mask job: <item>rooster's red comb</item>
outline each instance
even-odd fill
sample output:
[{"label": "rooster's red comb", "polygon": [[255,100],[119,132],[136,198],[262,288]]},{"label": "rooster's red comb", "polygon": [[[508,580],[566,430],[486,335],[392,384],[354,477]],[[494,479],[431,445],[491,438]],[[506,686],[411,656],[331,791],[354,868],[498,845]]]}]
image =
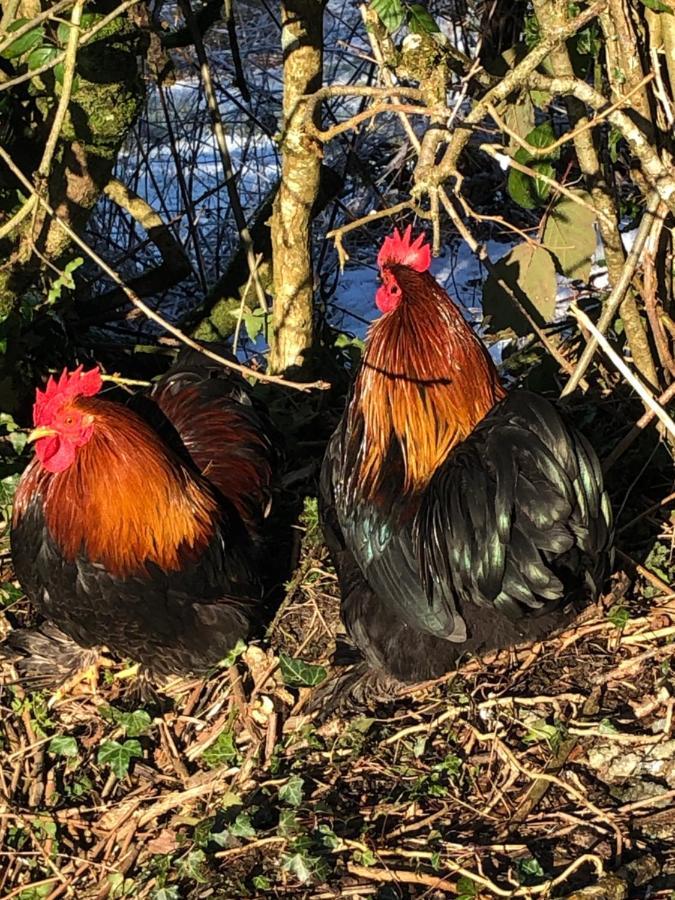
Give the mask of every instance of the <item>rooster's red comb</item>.
[{"label": "rooster's red comb", "polygon": [[99,367],[84,373],[82,365],[70,373],[65,368],[57,381],[51,375],[44,390],[37,389],[33,412],[33,421],[35,426],[48,424],[55,411],[67,400],[73,399],[78,396],[92,396],[99,392],[102,386],[102,381]]},{"label": "rooster's red comb", "polygon": [[395,228],[391,236],[386,237],[379,252],[377,259],[380,268],[386,265],[404,265],[418,272],[428,271],[431,261],[431,249],[429,243],[425,241],[424,233],[419,234],[416,239],[412,241],[412,226],[408,225],[403,235]]}]

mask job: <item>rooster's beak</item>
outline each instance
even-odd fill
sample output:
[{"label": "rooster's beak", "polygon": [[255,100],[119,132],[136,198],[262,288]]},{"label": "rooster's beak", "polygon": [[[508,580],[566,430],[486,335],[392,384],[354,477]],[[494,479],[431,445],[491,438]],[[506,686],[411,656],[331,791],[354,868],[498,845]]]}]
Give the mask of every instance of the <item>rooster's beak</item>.
[{"label": "rooster's beak", "polygon": [[27,442],[31,443],[42,438],[54,436],[58,433],[53,429],[46,426],[39,426],[32,430],[27,437]]}]

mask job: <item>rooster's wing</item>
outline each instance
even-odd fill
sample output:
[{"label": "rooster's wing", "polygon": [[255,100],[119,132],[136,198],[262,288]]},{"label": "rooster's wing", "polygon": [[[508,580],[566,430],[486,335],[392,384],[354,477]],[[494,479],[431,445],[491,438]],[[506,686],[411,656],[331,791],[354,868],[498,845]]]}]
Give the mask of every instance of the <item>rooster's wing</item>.
[{"label": "rooster's wing", "polygon": [[540,614],[582,591],[595,597],[609,569],[613,534],[611,509],[597,456],[584,437],[565,422],[554,406],[543,398],[525,391],[514,391],[495,407],[462,445],[455,449],[437,471],[426,490],[414,524],[414,545],[420,573],[432,608],[443,604],[466,611],[469,604],[495,608],[512,620]]},{"label": "rooster's wing", "polygon": [[448,455],[419,499],[386,486],[370,501],[353,494],[353,462],[345,454],[345,423],[335,432],[326,454],[322,475],[321,506],[324,531],[343,586],[343,616],[349,632],[363,652],[404,678],[426,677],[446,670],[463,651],[510,645],[528,637],[541,637],[562,622],[561,601],[583,593],[595,596],[611,563],[612,517],[597,457],[585,438],[566,424],[551,402],[524,391],[515,391],[495,406],[469,437]]},{"label": "rooster's wing", "polygon": [[[152,397],[178,434],[182,446],[200,472],[218,491],[222,499],[233,504],[244,521],[252,537],[259,538],[264,519],[269,511],[278,452],[275,446],[279,439],[265,411],[252,398],[248,384],[237,372],[227,369],[196,351],[183,350],[169,371],[159,380],[152,393]],[[232,359],[229,352],[216,345],[217,351]]]}]

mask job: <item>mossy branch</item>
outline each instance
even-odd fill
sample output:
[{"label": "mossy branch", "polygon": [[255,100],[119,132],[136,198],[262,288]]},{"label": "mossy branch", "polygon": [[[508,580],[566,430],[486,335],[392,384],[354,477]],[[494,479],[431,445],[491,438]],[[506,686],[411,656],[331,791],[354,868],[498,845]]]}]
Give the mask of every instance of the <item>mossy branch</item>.
[{"label": "mossy branch", "polygon": [[[586,179],[593,203],[598,215],[598,226],[603,244],[610,285],[615,285],[621,278],[625,257],[619,226],[619,215],[612,192],[604,176],[591,131],[588,127],[589,121],[584,101],[572,94],[564,96],[571,128],[576,131],[573,142],[579,166]],[[646,332],[639,314],[637,302],[628,282],[621,303],[621,312],[628,344],[638,370],[646,381],[654,387],[659,383]],[[553,22],[556,27],[561,27],[567,19],[567,4],[556,0],[535,0],[534,6],[541,28]],[[575,76],[568,48],[564,42],[551,49],[550,63],[555,75],[570,79]],[[644,91],[638,91],[632,99],[638,103]],[[634,81],[629,87],[637,87]]]},{"label": "mossy branch", "polygon": [[[675,168],[670,160],[665,164],[657,151],[637,124],[623,110],[615,109],[606,116],[627,141],[631,151],[640,161],[644,175],[659,195],[671,212],[675,213]],[[593,109],[600,111],[609,105],[607,99],[592,87],[579,79],[571,77],[553,77],[532,72],[526,80],[528,87],[558,95],[570,94],[581,100]]]},{"label": "mossy branch", "polygon": [[530,52],[521,62],[517,65],[479,101],[474,106],[454,133],[439,163],[426,169],[416,172],[417,190],[424,190],[429,186],[438,186],[457,174],[457,162],[473,131],[472,127],[477,125],[486,117],[490,105],[497,106],[511,94],[524,86],[531,75],[550,53],[552,49],[569,38],[595,18],[606,6],[606,0],[597,0],[578,16],[548,30],[547,34]]}]

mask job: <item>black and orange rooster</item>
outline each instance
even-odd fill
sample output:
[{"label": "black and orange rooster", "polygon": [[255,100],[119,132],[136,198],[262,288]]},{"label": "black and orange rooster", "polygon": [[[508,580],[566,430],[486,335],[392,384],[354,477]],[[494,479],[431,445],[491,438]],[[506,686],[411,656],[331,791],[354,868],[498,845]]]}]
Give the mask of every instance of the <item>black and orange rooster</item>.
[{"label": "black and orange rooster", "polygon": [[129,408],[98,396],[102,383],[99,370],[66,372],[37,392],[34,413],[35,456],[22,477],[15,498],[11,543],[16,574],[31,603],[53,624],[42,633],[12,633],[16,645],[44,656],[44,637],[68,647],[76,667],[79,649],[104,645],[160,674],[204,671],[226,655],[238,639],[247,635],[260,607],[262,593],[259,565],[263,523],[270,506],[276,456],[269,422],[253,402],[244,379],[194,351],[183,351],[167,374],[154,386],[143,417]]},{"label": "black and orange rooster", "polygon": [[465,652],[502,647],[541,637],[569,618],[574,600],[596,596],[609,571],[613,533],[612,515],[597,456],[584,437],[571,427],[549,401],[521,389],[506,394],[489,354],[446,293],[429,273],[431,251],[421,235],[413,242],[410,228],[402,235],[395,231],[384,241],[378,257],[381,281],[375,300],[383,316],[371,326],[363,358],[346,411],[329,444],[322,469],[321,512],[325,535],[341,581],[343,621],[368,665],[406,682],[436,677],[449,670]]}]

